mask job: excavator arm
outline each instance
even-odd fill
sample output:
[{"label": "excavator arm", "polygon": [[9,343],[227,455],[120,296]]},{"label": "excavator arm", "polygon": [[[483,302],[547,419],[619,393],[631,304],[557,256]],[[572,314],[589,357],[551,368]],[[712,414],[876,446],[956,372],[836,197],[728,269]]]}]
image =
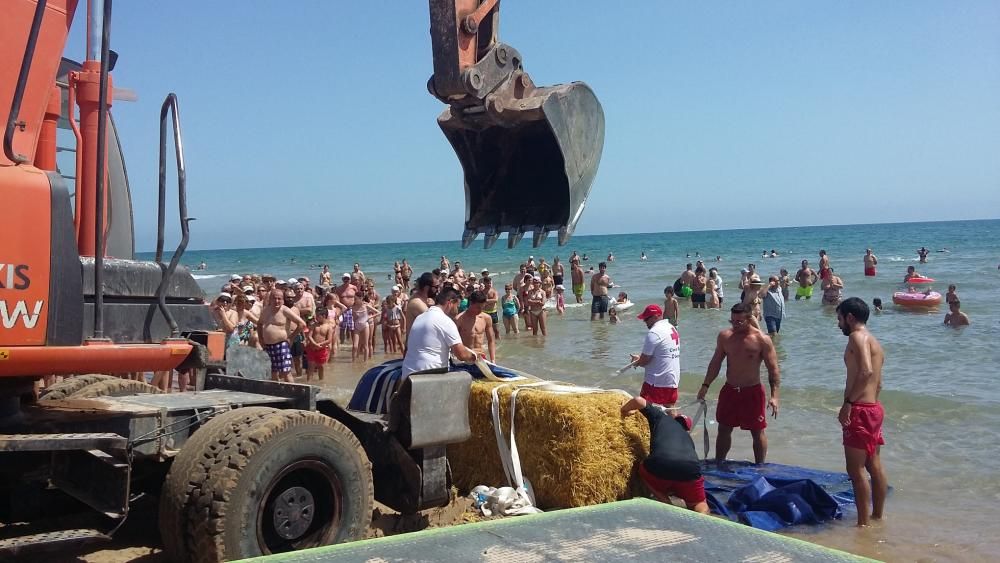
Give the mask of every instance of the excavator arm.
[{"label": "excavator arm", "polygon": [[430,0],[430,11],[434,74],[428,82],[429,92],[448,106],[438,118],[438,123],[455,151],[464,171],[466,209],[462,245],[467,248],[480,233],[484,234],[486,249],[492,246],[503,232],[508,232],[508,247],[513,249],[525,234],[532,231],[535,248],[553,231],[557,231],[560,246],[569,240],[581,215],[599,164],[604,142],[604,117],[602,108],[592,90],[582,82],[538,88],[523,68],[521,53],[498,40],[499,0]]}]

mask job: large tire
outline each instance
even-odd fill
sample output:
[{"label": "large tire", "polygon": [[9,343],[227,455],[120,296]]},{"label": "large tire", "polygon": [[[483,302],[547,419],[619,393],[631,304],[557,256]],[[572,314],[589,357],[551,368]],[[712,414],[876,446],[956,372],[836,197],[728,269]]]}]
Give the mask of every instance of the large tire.
[{"label": "large tire", "polygon": [[116,397],[132,395],[143,393],[146,394],[163,394],[162,390],[155,386],[139,381],[125,379],[113,378],[109,380],[101,380],[81,388],[65,397],[67,399],[76,399],[106,397]]},{"label": "large tire", "polygon": [[190,539],[184,559],[198,563],[212,563],[332,544],[363,538],[370,521],[375,502],[370,462],[358,439],[342,424],[320,413],[296,410],[281,410],[250,423],[205,449],[216,453],[206,478],[191,491],[189,501],[194,510],[186,513],[185,537]]},{"label": "large tire", "polygon": [[64,399],[69,395],[87,386],[97,382],[107,380],[118,379],[112,376],[99,374],[88,374],[84,375],[77,375],[69,377],[45,389],[39,400],[43,401]]},{"label": "large tire", "polygon": [[278,410],[270,407],[246,407],[227,411],[213,417],[198,429],[183,445],[174,459],[161,490],[159,508],[159,527],[164,548],[169,560],[180,563],[188,560],[190,549],[190,536],[185,534],[185,524],[188,514],[194,512],[192,491],[201,489],[215,463],[217,454],[235,436],[252,424]]}]

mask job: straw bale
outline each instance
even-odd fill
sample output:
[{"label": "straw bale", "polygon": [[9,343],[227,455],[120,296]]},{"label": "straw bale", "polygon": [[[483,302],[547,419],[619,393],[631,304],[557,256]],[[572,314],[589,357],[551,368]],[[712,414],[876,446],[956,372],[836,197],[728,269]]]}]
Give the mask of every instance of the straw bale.
[{"label": "straw bale", "polygon": [[[529,388],[519,392],[516,403],[515,432],[523,473],[530,482],[538,505],[542,509],[579,507],[629,498],[642,491],[637,474],[638,463],[648,455],[649,429],[644,416],[633,416],[623,420],[619,409],[626,399],[618,393],[582,394],[555,394]],[[495,486],[507,485],[500,459],[491,414],[491,390],[500,383],[474,381],[470,398],[470,419],[472,438],[464,443],[449,445],[448,453],[455,485],[464,492],[479,484]],[[503,435],[509,437],[509,401],[512,390],[509,386],[500,391],[500,414]]]}]

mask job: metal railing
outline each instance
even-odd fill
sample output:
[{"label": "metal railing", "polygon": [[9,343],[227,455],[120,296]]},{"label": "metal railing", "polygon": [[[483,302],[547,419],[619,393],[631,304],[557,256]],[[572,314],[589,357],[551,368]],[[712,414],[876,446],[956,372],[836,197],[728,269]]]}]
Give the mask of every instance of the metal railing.
[{"label": "metal railing", "polygon": [[[163,276],[155,295],[160,310],[170,326],[172,339],[179,336],[178,325],[166,305],[166,292],[171,279],[189,242],[189,222],[195,219],[188,217],[186,194],[186,177],[177,98],[174,93],[169,93],[163,103],[160,114],[158,204],[158,220],[157,243],[155,260],[163,270]],[[177,174],[179,215],[181,232],[181,239],[168,265],[163,265],[163,254],[165,227],[166,197],[166,163],[167,121],[168,111],[171,117]]]}]

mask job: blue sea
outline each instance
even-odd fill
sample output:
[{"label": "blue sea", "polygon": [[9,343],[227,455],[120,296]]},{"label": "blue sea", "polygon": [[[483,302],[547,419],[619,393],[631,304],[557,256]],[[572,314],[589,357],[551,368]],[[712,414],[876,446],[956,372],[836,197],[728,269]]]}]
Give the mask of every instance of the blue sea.
[{"label": "blue sea", "polygon": [[[662,292],[697,255],[723,276],[727,309],[739,296],[739,269],[753,262],[763,277],[786,267],[793,275],[802,259],[818,263],[818,250],[825,249],[845,286],[844,295],[882,299],[886,310],[868,323],[887,351],[882,398],[886,411],[884,461],[894,491],[888,502],[886,522],[865,530],[853,529],[853,515],[823,530],[794,532],[809,540],[879,558],[894,560],[1000,560],[1000,536],[983,531],[995,528],[1000,512],[1000,325],[1000,220],[831,226],[587,236],[576,236],[563,248],[552,239],[534,250],[527,239],[515,250],[507,250],[504,239],[487,251],[478,243],[465,251],[456,241],[337,246],[189,251],[182,260],[191,267],[206,261],[207,270],[193,272],[207,293],[216,292],[232,273],[270,273],[284,278],[306,274],[316,283],[322,265],[329,264],[335,280],[357,261],[385,294],[394,260],[408,259],[416,274],[437,267],[441,256],[461,261],[467,271],[491,270],[507,282],[528,257],[567,260],[573,250],[589,256],[584,269],[614,254],[608,274],[637,304],[632,314],[648,303],[662,303]],[[841,403],[845,374],[842,356],[846,340],[838,328],[834,311],[821,305],[818,294],[810,301],[791,302],[777,344],[782,375],[781,412],[769,428],[769,461],[836,470],[844,468],[841,432],[835,416]],[[550,316],[548,337],[522,335],[501,340],[498,355],[501,363],[552,379],[638,391],[642,372],[615,373],[641,345],[646,328],[630,314],[618,325],[589,321],[589,307],[570,307],[563,318]],[[727,325],[728,312],[682,308],[680,323],[682,361],[681,403],[694,398],[714,349],[716,333]],[[957,330],[942,326],[945,309],[919,313],[896,308],[890,300],[909,264],[938,281],[933,288],[944,294],[948,284],[956,284],[963,310],[971,316],[972,326]],[[864,278],[862,257],[868,247],[879,257],[878,277]],[[731,456],[751,458],[749,434],[736,433]],[[932,251],[927,264],[918,264],[916,250],[923,245]],[[760,252],[775,249],[780,257],[763,259]]]}]

